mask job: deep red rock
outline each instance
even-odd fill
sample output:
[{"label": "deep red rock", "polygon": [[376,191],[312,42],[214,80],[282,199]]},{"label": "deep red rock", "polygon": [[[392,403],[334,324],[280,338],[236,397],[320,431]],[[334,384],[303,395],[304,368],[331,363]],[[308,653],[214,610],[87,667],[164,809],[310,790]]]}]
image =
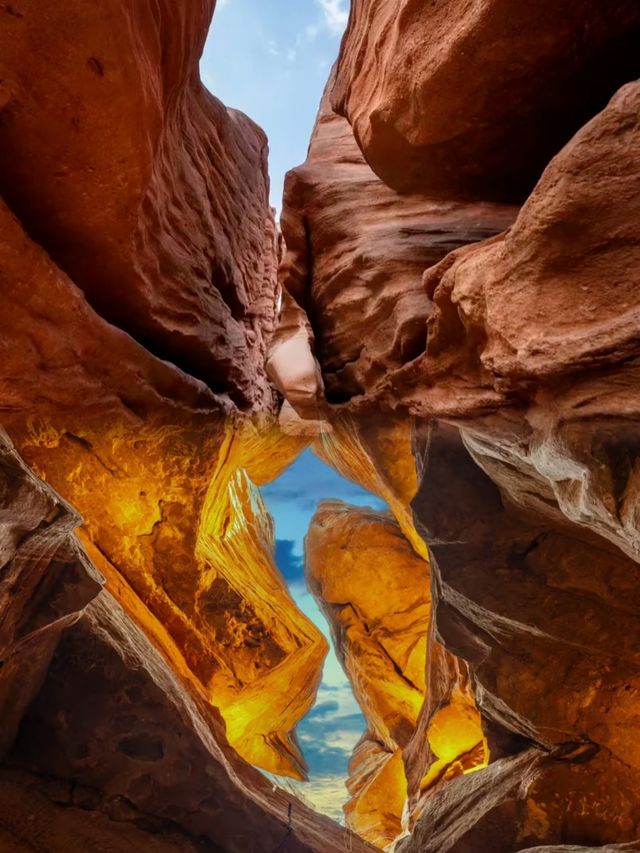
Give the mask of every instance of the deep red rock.
[{"label": "deep red rock", "polygon": [[354,0],[336,71],[331,103],[337,112],[348,117],[369,165],[388,185],[404,192],[425,192],[450,198],[472,198],[523,201],[549,160],[592,115],[600,110],[621,84],[640,74],[637,44],[640,32],[640,10],[634,0],[616,0],[604,7],[596,0],[569,0],[560,4],[547,0],[518,4],[503,0],[438,0],[427,5],[421,0]]},{"label": "deep red rock", "polygon": [[[329,402],[337,403],[375,390],[389,373],[422,354],[430,305],[421,281],[423,270],[460,245],[477,242],[510,226],[516,211],[510,206],[437,201],[423,195],[400,196],[378,179],[363,159],[347,121],[331,111],[326,94],[321,106],[306,162],[287,175],[281,224],[286,248],[278,276],[285,295],[283,314],[271,353],[271,373],[291,404],[307,415],[318,417],[318,402],[324,391]],[[321,368],[323,383],[319,380],[313,360],[302,352],[306,336]]]}]

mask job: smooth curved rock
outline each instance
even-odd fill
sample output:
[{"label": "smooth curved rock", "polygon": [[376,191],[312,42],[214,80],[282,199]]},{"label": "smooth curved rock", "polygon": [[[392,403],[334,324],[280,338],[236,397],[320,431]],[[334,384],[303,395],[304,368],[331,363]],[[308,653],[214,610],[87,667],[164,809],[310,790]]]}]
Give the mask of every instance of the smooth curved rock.
[{"label": "smooth curved rock", "polygon": [[[317,418],[323,412],[320,403],[323,393],[331,404],[373,391],[389,372],[416,358],[425,350],[425,324],[431,307],[421,280],[423,270],[459,246],[476,242],[507,228],[515,218],[516,208],[488,203],[462,204],[451,201],[437,201],[423,195],[400,196],[375,176],[362,157],[347,121],[331,111],[326,94],[319,111],[306,163],[287,174],[281,224],[286,248],[278,275],[284,295],[282,315],[270,355],[270,371],[283,394],[302,416]],[[312,356],[320,366],[321,378]]]},{"label": "smooth curved rock", "polygon": [[351,798],[344,808],[348,826],[364,838],[380,847],[389,845],[402,832],[401,820],[407,796],[407,785],[402,754],[414,731],[424,701],[426,665],[426,646],[430,612],[428,563],[414,552],[395,521],[385,514],[336,502],[322,502],[311,523],[305,542],[305,572],[308,584],[331,628],[335,649],[366,719],[369,730],[354,751],[350,764],[348,786]]},{"label": "smooth curved rock", "polygon": [[4,757],[15,737],[23,714],[39,690],[62,633],[77,621],[85,609],[101,590],[104,580],[90,563],[73,534],[81,520],[79,515],[48,486],[40,481],[22,462],[5,433],[0,430],[0,757]]},{"label": "smooth curved rock", "polygon": [[[640,133],[637,127],[640,83],[623,86],[603,111],[582,129],[551,162],[510,230],[501,237],[457,251],[425,273],[425,283],[433,303],[426,354],[400,372],[390,375],[387,387],[396,404],[401,400],[416,414],[466,418],[506,405],[522,405],[544,392],[543,408],[550,412],[553,401],[568,393],[590,371],[589,417],[593,418],[598,394],[606,394],[606,410],[636,411],[638,345],[637,269],[640,247],[636,225],[640,193]],[[616,371],[616,380],[607,378],[604,371]],[[583,400],[576,400],[576,407],[585,408]]]},{"label": "smooth curved rock", "polygon": [[348,118],[370,166],[388,185],[402,191],[437,194],[449,199],[463,197],[523,201],[549,160],[591,116],[600,110],[620,85],[640,75],[637,43],[640,31],[640,13],[634,0],[616,0],[604,7],[596,0],[570,0],[561,4],[546,0],[517,5],[505,0],[438,0],[427,5],[423,0],[353,0],[347,31],[341,47],[331,99],[335,110]]},{"label": "smooth curved rock", "polygon": [[[64,635],[42,689],[25,718],[9,759],[12,767],[38,774],[37,797],[65,807],[72,805],[84,809],[104,845],[106,839],[100,828],[107,818],[132,827],[132,840],[138,827],[145,834],[182,838],[178,850],[190,850],[190,843],[229,853],[251,850],[277,850],[279,845],[300,853],[319,853],[340,847],[345,840],[361,853],[371,848],[328,819],[317,814],[279,790],[260,773],[242,761],[226,743],[223,720],[213,708],[179,676],[107,591],[86,608],[83,618]],[[0,831],[13,823],[6,810],[11,800],[0,803]],[[56,837],[51,848],[56,853],[65,849]],[[29,840],[28,828],[20,827],[21,836]],[[24,794],[28,802],[31,796],[28,783]]]},{"label": "smooth curved rock", "polygon": [[328,424],[330,428],[322,430],[312,445],[314,451],[320,458],[344,477],[357,483],[386,503],[415,552],[424,559],[429,559],[424,541],[415,530],[410,504],[418,488],[415,459],[412,454],[412,421],[407,418],[379,414],[362,416],[348,415],[334,416]]},{"label": "smooth curved rock", "polygon": [[305,542],[305,570],[308,583],[331,626],[337,651],[368,722],[371,733],[390,751],[406,745],[414,728],[422,704],[425,689],[426,643],[429,620],[429,565],[414,553],[395,522],[384,514],[327,500],[320,505],[311,523]]},{"label": "smooth curved rock", "polygon": [[[270,523],[243,469],[249,466],[261,482],[281,471],[305,442],[282,437],[266,423],[242,430],[226,418],[236,410],[226,390],[218,395],[200,380],[154,355],[144,344],[107,322],[90,306],[82,290],[26,232],[13,213],[5,206],[1,207],[0,282],[3,297],[0,390],[3,422],[25,460],[75,507],[84,518],[81,540],[127,612],[150,632],[186,680],[195,676],[205,696],[238,722],[230,735],[246,758],[279,773],[305,776],[305,765],[292,731],[312,703],[326,646],[319,632],[296,608],[273,564]],[[20,196],[20,208],[59,235],[85,209],[71,203],[74,191],[84,204],[96,187],[87,185],[85,198],[80,191],[82,173],[70,169],[68,186],[60,190],[66,221],[50,220],[31,191]],[[200,220],[188,232],[211,249],[218,235],[227,240],[228,232],[197,205],[190,212]],[[17,101],[17,116],[0,130],[25,135],[25,152],[37,141],[29,135],[34,116]],[[233,357],[258,396],[264,378],[261,349],[257,368],[248,357]],[[92,135],[73,137],[74,156],[113,158],[117,149],[91,151]],[[177,155],[166,183],[194,201]],[[34,38],[43,22],[35,10],[32,19],[13,22],[24,26],[11,51],[22,50],[28,33]],[[196,84],[184,70],[165,69],[189,103]],[[234,159],[245,160],[229,135],[221,140],[226,152],[219,165],[229,177]],[[112,22],[113,51],[124,50],[122,39],[134,37],[118,18]],[[78,17],[92,33],[98,29],[104,9],[84,10]],[[139,53],[121,59],[150,86],[146,73],[161,74],[161,68],[138,68]],[[257,683],[276,672],[268,687],[282,695],[256,703]],[[238,216],[236,192],[216,196],[231,217]],[[46,85],[66,85],[70,65],[63,63]],[[84,259],[89,255],[81,237],[68,247]],[[241,723],[239,693],[246,697],[250,723]],[[84,213],[79,222],[88,234],[100,224]],[[122,203],[130,201],[118,179],[110,189]],[[130,140],[134,154],[147,151],[136,138]],[[213,538],[220,547],[208,556],[206,543]],[[95,165],[95,179],[105,181],[111,171],[100,172]],[[81,26],[68,38],[89,38]],[[114,237],[107,230],[94,234],[97,241]],[[214,131],[197,130],[203,145]],[[118,229],[128,222],[123,214],[113,220]],[[194,15],[194,4],[175,14]],[[48,153],[37,166],[48,169]],[[39,192],[50,192],[44,176]],[[161,291],[149,293],[160,305]],[[115,216],[109,205],[98,210]],[[254,453],[268,459],[251,462]],[[113,86],[122,86],[114,72]],[[163,283],[154,273],[154,287]],[[255,264],[237,257],[248,268]]]},{"label": "smooth curved rock", "polygon": [[[626,842],[637,837],[636,793],[640,778],[640,755],[634,745],[633,733],[638,725],[637,693],[640,688],[638,654],[634,638],[638,633],[638,566],[606,541],[585,533],[565,520],[560,523],[519,514],[472,459],[454,428],[434,423],[426,437],[423,484],[413,503],[418,525],[430,546],[434,611],[438,636],[448,650],[468,661],[479,710],[485,723],[491,753],[495,756],[518,752],[527,741],[581,766],[581,771],[548,771],[541,792],[545,819],[530,843],[580,842],[587,832],[595,844]],[[427,800],[423,821],[432,821],[433,808]],[[508,814],[515,833],[524,819]],[[517,850],[514,837],[504,849]],[[476,848],[484,849],[474,834]]]},{"label": "smooth curved rock", "polygon": [[49,8],[30,0],[0,10],[0,116],[0,192],[30,235],[85,293],[90,304],[106,319],[133,335],[158,357],[173,362],[243,408],[270,407],[273,395],[262,364],[274,321],[277,248],[273,216],[268,204],[267,138],[246,116],[226,108],[199,83],[198,63],[215,3],[210,0],[190,0],[182,4],[138,2],[133,7],[114,1],[98,4],[64,0]]}]

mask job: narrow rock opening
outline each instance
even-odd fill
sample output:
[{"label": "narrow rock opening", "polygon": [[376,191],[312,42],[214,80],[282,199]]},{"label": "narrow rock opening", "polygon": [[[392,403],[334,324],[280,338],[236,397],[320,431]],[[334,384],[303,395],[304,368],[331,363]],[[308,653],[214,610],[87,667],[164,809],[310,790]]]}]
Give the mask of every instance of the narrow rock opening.
[{"label": "narrow rock opening", "polygon": [[343,807],[349,796],[346,787],[352,753],[366,728],[366,721],[354,697],[352,688],[338,658],[328,622],[305,579],[305,541],[311,524],[321,502],[331,499],[343,500],[353,507],[363,507],[383,511],[386,507],[384,502],[361,487],[341,476],[307,449],[275,480],[262,488],[262,495],[275,523],[275,550],[276,562],[297,605],[325,635],[330,644],[314,705],[297,726],[297,738],[308,766],[309,779],[307,783],[292,782],[278,776],[278,782],[315,808],[340,822],[344,821]]}]

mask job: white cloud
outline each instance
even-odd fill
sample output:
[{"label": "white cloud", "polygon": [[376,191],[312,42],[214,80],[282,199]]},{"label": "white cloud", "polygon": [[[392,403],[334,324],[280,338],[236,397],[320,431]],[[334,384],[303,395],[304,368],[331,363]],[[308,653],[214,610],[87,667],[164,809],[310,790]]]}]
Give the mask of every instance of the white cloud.
[{"label": "white cloud", "polygon": [[324,775],[313,778],[308,782],[302,783],[291,780],[274,777],[278,785],[298,797],[309,806],[343,824],[345,819],[342,807],[349,797],[345,784],[345,778],[339,775]]},{"label": "white cloud", "polygon": [[345,28],[349,17],[348,4],[348,0],[315,0],[323,10],[325,23],[329,30],[335,35],[341,35]]}]

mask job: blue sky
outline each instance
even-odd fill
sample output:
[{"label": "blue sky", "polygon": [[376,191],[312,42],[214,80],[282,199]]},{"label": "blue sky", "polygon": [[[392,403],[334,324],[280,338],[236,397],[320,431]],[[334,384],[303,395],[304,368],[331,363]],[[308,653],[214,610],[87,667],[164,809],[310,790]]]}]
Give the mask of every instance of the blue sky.
[{"label": "blue sky", "polygon": [[[307,589],[303,575],[303,541],[319,500],[337,498],[355,505],[384,509],[384,503],[358,486],[344,479],[318,459],[310,450],[305,450],[279,479],[261,489],[268,509],[274,518],[276,534],[276,559],[298,605],[329,638],[328,626],[315,601]],[[342,819],[341,807],[347,797],[344,785],[351,752],[364,730],[365,722],[342,669],[332,649],[326,661],[316,705],[298,727],[298,737],[310,769],[310,782],[300,787],[300,792],[312,805],[337,819]]]},{"label": "blue sky", "polygon": [[304,161],[319,102],[331,66],[337,55],[340,39],[348,18],[348,0],[219,0],[201,63],[201,76],[206,86],[227,105],[242,110],[264,128],[270,140],[271,199],[274,206],[280,210],[284,173]]}]

